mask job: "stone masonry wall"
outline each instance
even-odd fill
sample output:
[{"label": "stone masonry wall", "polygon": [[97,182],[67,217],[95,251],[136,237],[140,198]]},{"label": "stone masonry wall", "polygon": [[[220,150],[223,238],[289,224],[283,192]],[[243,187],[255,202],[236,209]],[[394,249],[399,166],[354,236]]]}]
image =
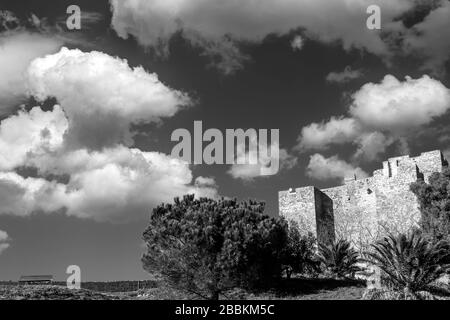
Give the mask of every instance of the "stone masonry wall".
[{"label": "stone masonry wall", "polygon": [[364,249],[375,240],[389,232],[408,232],[412,227],[417,227],[420,219],[420,213],[416,197],[409,189],[410,184],[418,179],[428,179],[433,172],[441,172],[446,162],[440,151],[426,152],[417,157],[404,156],[391,158],[383,162],[383,168],[375,171],[372,177],[361,179],[354,177],[345,180],[345,185],[319,190],[314,187],[308,187],[298,188],[293,191],[279,191],[279,213],[289,221],[297,221],[302,232],[313,232],[321,243],[328,243],[336,238],[344,238],[352,242],[357,249]]}]

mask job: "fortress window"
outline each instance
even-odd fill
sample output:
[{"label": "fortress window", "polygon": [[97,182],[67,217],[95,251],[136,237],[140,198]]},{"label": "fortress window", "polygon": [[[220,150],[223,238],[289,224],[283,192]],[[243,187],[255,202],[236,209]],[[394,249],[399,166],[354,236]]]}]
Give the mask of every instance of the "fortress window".
[{"label": "fortress window", "polygon": [[367,190],[368,195],[369,194],[373,193],[372,192],[372,191],[369,187]]}]

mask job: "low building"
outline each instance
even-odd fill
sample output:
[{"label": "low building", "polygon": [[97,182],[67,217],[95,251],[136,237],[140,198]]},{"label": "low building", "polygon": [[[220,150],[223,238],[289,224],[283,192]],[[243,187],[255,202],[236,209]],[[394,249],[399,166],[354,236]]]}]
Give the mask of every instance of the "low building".
[{"label": "low building", "polygon": [[31,285],[34,284],[51,284],[53,281],[53,276],[51,275],[32,275],[28,276],[21,276],[19,280],[19,284]]}]

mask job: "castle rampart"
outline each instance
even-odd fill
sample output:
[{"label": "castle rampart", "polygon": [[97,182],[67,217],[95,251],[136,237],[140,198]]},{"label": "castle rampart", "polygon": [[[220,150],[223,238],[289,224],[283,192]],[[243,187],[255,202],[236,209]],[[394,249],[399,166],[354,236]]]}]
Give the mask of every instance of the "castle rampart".
[{"label": "castle rampart", "polygon": [[313,232],[321,243],[328,243],[336,238],[344,238],[351,241],[355,247],[362,249],[380,236],[389,232],[406,232],[417,226],[420,220],[420,213],[416,197],[410,190],[410,184],[420,179],[427,181],[433,172],[441,172],[446,163],[441,152],[437,151],[425,152],[416,157],[403,156],[390,158],[383,162],[383,169],[375,170],[372,177],[359,179],[355,176],[345,179],[344,185],[320,190],[311,186],[279,192],[279,213],[289,221],[296,221],[303,233]]}]

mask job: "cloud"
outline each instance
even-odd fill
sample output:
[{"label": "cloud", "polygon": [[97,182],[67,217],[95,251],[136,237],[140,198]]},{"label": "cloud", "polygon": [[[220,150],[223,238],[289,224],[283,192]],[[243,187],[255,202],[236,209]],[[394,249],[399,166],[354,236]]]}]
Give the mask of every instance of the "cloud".
[{"label": "cloud", "polygon": [[364,178],[368,176],[368,174],[360,168],[352,165],[343,160],[339,159],[337,155],[327,158],[322,155],[317,153],[312,155],[306,169],[306,175],[314,179],[323,180],[338,179],[342,181],[347,177],[353,177],[355,174],[358,179]]},{"label": "cloud", "polygon": [[24,178],[11,170],[10,172],[0,172],[0,199],[2,203],[0,210],[0,214],[8,214],[18,216],[26,216],[38,211],[53,212],[63,207],[62,201],[64,193],[64,186],[54,181],[50,181],[40,178]]},{"label": "cloud", "polygon": [[28,66],[33,59],[52,53],[56,53],[62,44],[61,42],[50,37],[43,35],[22,31],[20,32],[5,32],[0,34],[0,70],[2,70],[2,76],[0,79],[0,115],[7,113],[12,108],[21,103],[26,97],[25,74]]},{"label": "cloud", "polygon": [[20,21],[11,11],[5,10],[0,10],[0,31],[7,31],[16,29],[20,25]]},{"label": "cloud", "polygon": [[53,152],[61,147],[63,143],[64,135],[68,127],[68,121],[60,106],[55,106],[52,111],[43,111],[38,107],[33,108],[28,112],[21,110],[15,115],[9,117],[0,122],[0,170],[7,171],[27,164],[30,158]]},{"label": "cloud", "polygon": [[400,132],[409,131],[420,126],[430,123],[434,119],[446,113],[450,106],[450,90],[437,80],[425,75],[418,79],[413,79],[407,76],[403,82],[400,81],[391,75],[386,75],[379,84],[373,83],[366,84],[352,96],[353,103],[349,110],[350,114],[366,127],[395,132]]},{"label": "cloud", "polygon": [[404,38],[404,51],[407,53],[415,53],[427,57],[421,68],[424,70],[431,70],[437,75],[443,75],[445,72],[445,64],[450,58],[450,1],[440,1],[440,5],[429,13],[422,22],[418,23],[405,33]]},{"label": "cloud", "polygon": [[[346,51],[352,48],[363,49],[378,55],[387,56],[391,54],[387,45],[381,38],[380,33],[366,28],[367,10],[368,5],[378,4],[381,8],[384,21],[392,22],[394,18],[410,9],[414,4],[408,0],[393,1],[389,0],[348,0],[343,3],[339,1],[317,0],[285,0],[281,2],[269,0],[244,1],[200,0],[174,0],[158,1],[136,0],[111,0],[112,16],[111,25],[121,38],[135,37],[142,45],[154,47],[162,45],[166,47],[166,54],[169,39],[180,31],[187,40],[202,38],[207,43],[222,43],[231,39],[237,43],[241,42],[260,43],[268,34],[285,34],[299,28],[304,28],[308,36],[327,43],[340,41]],[[224,51],[220,53],[224,62],[229,52]],[[193,44],[202,47],[201,42],[197,41]],[[233,50],[233,56],[237,57],[237,51]]]},{"label": "cloud", "polygon": [[352,80],[357,79],[363,76],[363,72],[360,70],[352,70],[351,66],[346,66],[344,70],[340,72],[331,72],[327,75],[326,79],[328,82],[335,83],[346,83]]},{"label": "cloud", "polygon": [[212,177],[206,177],[200,176],[195,179],[194,185],[198,187],[210,187],[214,188],[217,186],[216,183],[215,179]]},{"label": "cloud", "polygon": [[443,153],[445,159],[450,160],[450,148],[448,148],[444,150]]},{"label": "cloud", "polygon": [[291,46],[294,51],[299,51],[303,48],[304,42],[304,40],[302,36],[298,35],[294,37],[294,38],[291,42]]},{"label": "cloud", "polygon": [[[142,67],[130,68],[126,61],[100,52],[85,52],[63,48],[59,53],[32,60],[25,76],[28,92],[41,101],[54,96],[59,102],[52,110],[44,111],[38,106],[28,111],[22,109],[6,118],[0,124],[0,214],[27,216],[40,212],[63,212],[67,215],[103,221],[119,222],[146,218],[152,207],[164,202],[171,201],[174,197],[189,193],[199,196],[217,197],[217,185],[212,177],[194,177],[188,163],[156,151],[145,151],[128,147],[133,141],[129,126],[134,123],[155,122],[173,115],[182,107],[190,104],[190,99],[185,93],[169,88],[159,81],[157,75],[145,71]],[[20,174],[22,168],[34,168],[35,172],[30,175]]]},{"label": "cloud", "polygon": [[36,157],[29,162],[36,164],[40,161],[42,166],[38,167],[40,174],[67,174],[69,178],[67,184],[39,177],[29,177],[25,178],[14,172],[0,172],[0,199],[2,203],[0,214],[9,214],[21,216],[27,216],[39,211],[50,212],[64,210],[67,215],[103,221],[121,222],[145,218],[151,208],[162,202],[169,202],[176,196],[193,192],[197,196],[217,197],[216,186],[211,178],[199,177],[193,182],[192,172],[185,162],[157,152],[143,152],[137,149],[131,149],[124,146],[120,146],[102,151],[90,151],[82,149],[55,155],[46,155],[42,158]]},{"label": "cloud", "polygon": [[412,136],[418,129],[430,124],[433,120],[446,114],[450,107],[450,90],[437,80],[425,75],[417,79],[406,77],[403,82],[391,75],[387,75],[378,83],[367,83],[352,95],[352,101],[348,109],[348,116],[334,117],[323,123],[313,123],[303,128],[299,137],[296,149],[303,151],[312,150],[324,150],[333,145],[353,144],[357,147],[353,156],[355,160],[376,160],[387,148],[395,143],[401,152],[408,150],[408,137]]},{"label": "cloud", "polygon": [[387,136],[382,133],[375,131],[361,134],[356,140],[356,143],[358,146],[357,150],[353,156],[357,159],[362,159],[371,161],[378,160],[380,156],[386,151],[386,148],[395,142],[394,138]]},{"label": "cloud", "polygon": [[[277,143],[272,143],[269,149],[259,145],[260,153],[259,157],[257,150],[246,150],[242,148],[237,150],[237,156],[234,164],[230,168],[227,173],[235,179],[240,179],[246,181],[252,181],[256,178],[270,177],[272,175],[266,175],[262,174],[262,168],[273,167],[273,158],[277,153],[279,157],[279,163],[278,172],[282,170],[288,170],[294,167],[297,163],[297,158],[289,153],[286,149],[282,148],[281,149]],[[258,164],[248,164],[250,159],[258,159]],[[248,163],[246,164],[237,164],[239,163]]]},{"label": "cloud", "polygon": [[55,97],[61,105],[68,117],[71,124],[68,135],[68,143],[77,146],[85,146],[95,149],[120,143],[132,144],[130,125],[134,123],[151,122],[156,122],[165,117],[171,117],[181,108],[191,104],[189,97],[184,93],[170,88],[163,84],[155,73],[148,73],[141,67],[131,68],[126,61],[97,51],[85,52],[75,49],[62,48],[58,53],[34,60],[30,65],[27,72],[27,82],[30,94],[42,101],[49,97]]},{"label": "cloud", "polygon": [[357,121],[353,118],[339,117],[332,117],[327,122],[313,123],[303,128],[298,140],[297,150],[322,150],[327,148],[332,144],[343,144],[354,140],[360,133],[361,129]]},{"label": "cloud", "polygon": [[9,248],[10,244],[8,243],[10,240],[10,239],[8,235],[5,231],[0,230],[0,254],[5,250],[8,248]]}]

